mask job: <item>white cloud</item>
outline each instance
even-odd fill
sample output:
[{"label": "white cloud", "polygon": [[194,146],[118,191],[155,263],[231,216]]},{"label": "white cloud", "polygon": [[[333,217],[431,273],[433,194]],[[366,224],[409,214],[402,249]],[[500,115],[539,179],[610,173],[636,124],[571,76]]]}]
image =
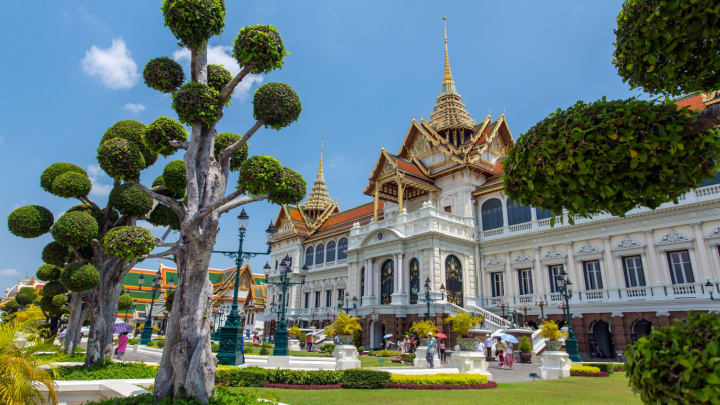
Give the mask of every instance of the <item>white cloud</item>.
[{"label": "white cloud", "polygon": [[107,184],[102,181],[110,178],[106,175],[98,165],[89,165],[87,168],[88,177],[89,177],[92,183],[92,188],[90,194],[99,197],[107,197],[112,189],[112,184]]},{"label": "white cloud", "polygon": [[112,40],[112,45],[106,49],[101,49],[94,45],[86,52],[85,57],[81,62],[83,70],[87,75],[99,77],[103,84],[111,89],[130,88],[137,82],[139,76],[136,63],[132,58],[130,52],[123,39],[117,38]]},{"label": "white cloud", "polygon": [[[223,66],[235,77],[241,69],[238,63],[231,55],[232,49],[230,46],[219,45],[217,46],[208,46],[208,64],[218,64]],[[263,76],[259,74],[248,74],[236,87],[233,95],[241,99],[246,99],[255,83],[260,84],[263,80]],[[179,62],[184,62],[189,63],[191,59],[191,51],[187,48],[183,48],[173,53],[173,59]]]},{"label": "white cloud", "polygon": [[0,271],[0,276],[11,277],[19,277],[22,275],[21,274],[18,270],[14,269],[3,269],[1,270]]},{"label": "white cloud", "polygon": [[139,103],[128,103],[123,106],[123,108],[136,114],[146,109],[146,108],[143,104]]}]

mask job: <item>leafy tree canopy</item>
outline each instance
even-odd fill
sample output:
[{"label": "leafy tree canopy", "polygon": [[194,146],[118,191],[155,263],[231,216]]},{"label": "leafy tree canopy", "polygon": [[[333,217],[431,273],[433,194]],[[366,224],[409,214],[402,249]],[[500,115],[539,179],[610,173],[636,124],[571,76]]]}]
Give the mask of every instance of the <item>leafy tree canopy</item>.
[{"label": "leafy tree canopy", "polygon": [[185,78],[182,68],[179,63],[167,57],[159,57],[150,60],[146,65],[143,72],[144,80],[147,86],[165,93],[171,93],[181,86]]},{"label": "leafy tree canopy", "polygon": [[112,255],[129,261],[151,252],[154,247],[154,239],[147,229],[137,226],[120,226],[112,229],[107,232],[103,240],[103,246],[107,253]]},{"label": "leafy tree canopy", "polygon": [[53,224],[54,218],[52,212],[42,206],[34,205],[28,205],[12,211],[8,218],[8,227],[11,233],[17,236],[25,238],[34,238],[49,232]]}]

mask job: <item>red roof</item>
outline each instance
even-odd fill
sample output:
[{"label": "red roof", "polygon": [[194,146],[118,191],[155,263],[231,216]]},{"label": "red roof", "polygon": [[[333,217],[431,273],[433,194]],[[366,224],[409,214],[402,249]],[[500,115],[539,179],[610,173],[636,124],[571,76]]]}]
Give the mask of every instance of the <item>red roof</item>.
[{"label": "red roof", "polygon": [[[320,230],[334,225],[351,221],[365,216],[372,215],[374,211],[374,203],[369,203],[331,216],[321,225]],[[383,200],[380,200],[378,206],[378,210],[382,210],[384,206]]]},{"label": "red roof", "polygon": [[495,164],[493,168],[493,173],[496,174],[500,174],[504,172],[504,171],[501,159],[498,159]]},{"label": "red roof", "polygon": [[700,93],[675,101],[676,104],[681,107],[688,106],[692,110],[703,111],[706,107],[702,99],[702,95]]}]

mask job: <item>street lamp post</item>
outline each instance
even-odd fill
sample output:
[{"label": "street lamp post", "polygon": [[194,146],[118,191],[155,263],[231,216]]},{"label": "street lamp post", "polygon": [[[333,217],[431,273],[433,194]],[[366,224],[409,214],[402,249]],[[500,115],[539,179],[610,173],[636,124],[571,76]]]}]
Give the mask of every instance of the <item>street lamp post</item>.
[{"label": "street lamp post", "polygon": [[705,284],[704,286],[708,288],[710,295],[711,302],[712,301],[720,300],[720,298],[715,298],[713,295],[713,289],[714,285],[711,283],[709,279],[708,279]]},{"label": "street lamp post", "polygon": [[570,308],[569,300],[572,298],[572,282],[570,281],[566,271],[563,268],[560,273],[556,278],[558,292],[560,292],[563,298],[565,305],[566,322],[568,327],[568,337],[566,341],[566,349],[571,361],[576,362],[582,361],[578,353],[578,345],[572,327]]},{"label": "street lamp post", "polygon": [[505,318],[505,309],[507,306],[506,302],[503,300],[501,301],[500,301],[499,305],[501,309],[502,313],[502,318]]},{"label": "street lamp post", "polygon": [[258,255],[268,255],[271,251],[271,245],[274,235],[277,231],[271,222],[266,231],[266,240],[268,247],[267,252],[249,252],[243,251],[243,243],[249,219],[247,214],[243,208],[238,218],[239,247],[237,251],[213,251],[213,253],[220,253],[235,260],[236,267],[234,280],[233,301],[230,312],[224,325],[220,332],[220,348],[217,357],[219,363],[225,365],[244,365],[243,340],[241,317],[238,312],[238,302],[239,276],[242,264],[245,260]]},{"label": "street lamp post", "polygon": [[[427,308],[426,320],[430,321],[430,307],[432,303],[436,301],[440,301],[445,299],[445,292],[446,290],[444,284],[441,284],[441,298],[439,299],[431,297],[430,282],[429,276],[424,284],[425,297],[424,298],[426,302]],[[416,296],[419,292],[418,287],[413,287],[412,292]]]},{"label": "street lamp post", "polygon": [[357,310],[357,303],[358,299],[355,295],[352,299],[352,307],[350,307],[350,304],[349,293],[345,292],[345,307],[342,306],[342,301],[338,302],[338,309],[341,310],[345,311],[347,313],[352,310]]},{"label": "street lamp post", "polygon": [[544,309],[545,303],[543,298],[540,298],[536,303],[536,304],[540,309],[541,313],[540,320],[541,322],[544,318]]},{"label": "street lamp post", "polygon": [[[156,294],[161,290],[162,276],[159,269],[153,280],[152,295],[150,309],[146,318],[144,327],[141,336],[140,345],[147,345],[151,341],[153,329],[152,326],[152,313]],[[139,276],[139,287],[144,283],[144,275]]]},{"label": "street lamp post", "polygon": [[270,266],[266,263],[264,268],[268,285],[279,286],[282,290],[280,306],[280,316],[277,328],[274,335],[274,343],[273,356],[288,356],[288,334],[285,314],[287,295],[287,291],[290,286],[304,284],[308,269],[307,265],[301,268],[301,280],[298,282],[291,281],[292,269],[292,259],[288,254],[282,260],[280,264],[280,274],[279,281],[273,282],[269,282],[270,272]]}]

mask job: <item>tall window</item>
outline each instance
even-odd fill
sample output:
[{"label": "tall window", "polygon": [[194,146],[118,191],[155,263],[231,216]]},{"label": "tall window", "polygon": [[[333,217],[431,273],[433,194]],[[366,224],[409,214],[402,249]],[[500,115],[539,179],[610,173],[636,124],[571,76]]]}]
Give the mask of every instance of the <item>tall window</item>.
[{"label": "tall window", "polygon": [[504,295],[504,291],[503,272],[492,272],[491,275],[491,281],[492,297],[500,297]]},{"label": "tall window", "polygon": [[338,243],[337,252],[337,259],[340,260],[346,259],[347,257],[346,251],[348,246],[348,242],[347,238],[341,238]]},{"label": "tall window", "polygon": [[519,269],[518,272],[519,287],[520,295],[532,294],[533,292],[532,276],[531,269]]},{"label": "tall window", "polygon": [[332,297],[332,291],[330,290],[326,290],[326,307],[331,307]]},{"label": "tall window", "polygon": [[309,308],[309,292],[305,292],[307,293],[304,293],[304,308]]},{"label": "tall window", "polygon": [[637,256],[628,256],[622,258],[626,287],[630,288],[639,287],[646,287],[646,282],[641,258],[638,254]]},{"label": "tall window", "polygon": [[314,306],[315,308],[319,308],[320,306],[320,291],[316,291],[315,293]]},{"label": "tall window", "polygon": [[409,264],[409,280],[410,294],[409,298],[410,304],[418,304],[418,294],[412,292],[416,289],[420,291],[419,268],[419,262],[417,258],[412,258]]},{"label": "tall window", "polygon": [[321,244],[317,246],[315,253],[315,264],[322,264],[324,261],[324,246],[325,245]]},{"label": "tall window", "polygon": [[313,262],[314,248],[311,246],[306,249],[305,265],[310,266],[314,265],[313,264]]},{"label": "tall window", "polygon": [[362,267],[361,269],[360,282],[360,299],[362,303],[362,298],[365,294],[365,267]]},{"label": "tall window", "polygon": [[343,289],[338,289],[338,304],[340,305],[344,305],[344,298],[345,290]]},{"label": "tall window", "polygon": [[446,259],[445,267],[446,279],[446,284],[447,301],[461,307],[463,306],[463,287],[462,266],[458,258],[453,255],[449,255]]},{"label": "tall window", "polygon": [[599,261],[595,260],[596,261],[587,261],[583,262],[583,266],[585,279],[586,289],[589,290],[595,290],[603,288],[600,265]]},{"label": "tall window", "polygon": [[327,262],[331,262],[335,261],[335,251],[336,245],[334,241],[330,241],[327,245],[326,252],[326,260]]},{"label": "tall window", "polygon": [[535,208],[536,212],[536,216],[537,220],[539,220],[549,218],[553,216],[551,212],[548,210],[539,208]]},{"label": "tall window", "polygon": [[559,292],[557,281],[557,279],[560,275],[563,269],[563,264],[555,265],[548,266],[549,271],[550,285],[551,293],[555,293]]},{"label": "tall window", "polygon": [[690,261],[689,252],[686,250],[667,252],[667,256],[671,275],[672,283],[677,284],[694,283],[694,277]]},{"label": "tall window", "polygon": [[510,225],[512,225],[529,222],[531,221],[531,212],[530,207],[523,205],[518,202],[513,201],[509,199],[506,202],[507,207],[508,223]]},{"label": "tall window", "polygon": [[503,220],[502,203],[500,199],[494,198],[483,202],[481,209],[482,224],[483,230],[489,230],[498,228],[503,227]]},{"label": "tall window", "polygon": [[394,285],[394,262],[391,260],[386,260],[383,264],[381,268],[381,305],[391,304],[391,294],[393,293]]}]

